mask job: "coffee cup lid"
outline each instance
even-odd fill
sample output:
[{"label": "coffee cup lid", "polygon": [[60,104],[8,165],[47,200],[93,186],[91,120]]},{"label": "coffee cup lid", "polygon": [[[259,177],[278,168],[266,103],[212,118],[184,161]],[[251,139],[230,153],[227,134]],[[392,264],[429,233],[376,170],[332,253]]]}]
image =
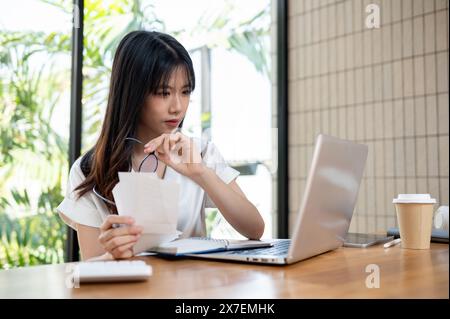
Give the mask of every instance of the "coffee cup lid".
[{"label": "coffee cup lid", "polygon": [[435,204],[436,200],[432,198],[431,198],[430,194],[398,194],[398,197],[393,199],[393,203],[416,203],[431,204]]}]

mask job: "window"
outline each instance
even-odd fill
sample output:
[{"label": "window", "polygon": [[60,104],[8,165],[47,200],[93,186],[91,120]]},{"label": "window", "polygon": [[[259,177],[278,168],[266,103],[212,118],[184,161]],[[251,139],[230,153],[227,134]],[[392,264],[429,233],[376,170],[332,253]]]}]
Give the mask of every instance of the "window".
[{"label": "window", "polygon": [[[274,8],[271,0],[238,1],[131,0],[94,1],[86,0],[84,6],[82,117],[81,154],[92,147],[99,134],[105,111],[113,56],[120,39],[129,31],[142,29],[163,31],[172,34],[188,49],[193,60],[198,84],[194,92],[184,126],[189,135],[208,135],[218,146],[227,161],[242,173],[238,182],[251,201],[257,205],[267,223],[264,237],[272,237],[276,197],[277,163],[276,116],[273,94],[271,55],[276,51],[270,38]],[[56,214],[56,207],[64,196],[68,173],[71,78],[71,58],[73,1],[43,0],[17,0],[0,12],[0,139],[1,143],[0,196],[0,268],[63,261],[67,228]],[[208,234],[219,237],[239,237],[215,210],[208,212]],[[77,259],[74,252],[69,259]]]},{"label": "window", "polygon": [[[272,119],[273,115],[270,52],[271,1],[205,1],[158,0],[130,2],[123,1],[101,2],[85,1],[85,48],[83,68],[83,152],[87,151],[98,137],[105,110],[112,59],[117,44],[126,33],[136,29],[158,30],[175,36],[189,51],[193,60],[197,82],[183,127],[188,135],[209,138],[217,145],[227,161],[242,173],[238,181],[243,190],[263,215],[266,225],[265,237],[272,237],[273,199],[273,181],[276,170],[273,151],[275,140]],[[211,235],[219,237],[240,237],[214,209],[208,212],[207,225]]]},{"label": "window", "polygon": [[0,12],[0,160],[0,269],[45,263],[63,262],[66,227],[55,213],[55,209],[62,198],[68,174],[68,165],[67,160],[70,92],[71,44],[71,9],[58,4],[53,5],[44,1],[30,0],[18,0],[5,5]]}]

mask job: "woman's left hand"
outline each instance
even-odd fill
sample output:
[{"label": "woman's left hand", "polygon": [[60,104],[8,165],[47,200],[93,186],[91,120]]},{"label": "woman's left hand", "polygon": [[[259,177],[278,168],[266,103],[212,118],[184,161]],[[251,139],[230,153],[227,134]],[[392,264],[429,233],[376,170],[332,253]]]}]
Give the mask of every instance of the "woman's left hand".
[{"label": "woman's left hand", "polygon": [[203,173],[205,169],[200,153],[195,144],[193,139],[186,136],[179,132],[169,134],[163,134],[144,145],[144,152],[148,154],[154,151],[157,158],[167,165],[171,167],[181,174],[191,178],[193,178]]}]

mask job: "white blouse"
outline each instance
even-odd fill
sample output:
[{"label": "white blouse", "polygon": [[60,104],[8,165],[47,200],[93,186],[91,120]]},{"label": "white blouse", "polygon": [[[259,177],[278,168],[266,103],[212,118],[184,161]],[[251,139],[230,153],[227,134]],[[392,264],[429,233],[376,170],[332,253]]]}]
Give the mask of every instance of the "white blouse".
[{"label": "white blouse", "polygon": [[[105,219],[110,213],[103,201],[99,198],[91,191],[78,198],[74,190],[85,178],[80,166],[81,161],[81,157],[76,160],[71,168],[67,185],[66,196],[57,208],[59,214],[66,224],[76,230],[76,224],[80,224],[93,227],[99,228]],[[177,182],[180,186],[180,193],[177,229],[182,233],[179,237],[206,236],[205,215],[205,208],[210,207],[214,208],[215,206],[201,187],[189,178],[184,176],[167,166],[165,171],[164,180],[169,180]],[[222,181],[228,184],[234,180],[240,173],[228,165],[214,144],[209,141],[204,148],[200,147],[200,139],[193,138],[199,150],[203,148],[203,163],[214,171]]]}]

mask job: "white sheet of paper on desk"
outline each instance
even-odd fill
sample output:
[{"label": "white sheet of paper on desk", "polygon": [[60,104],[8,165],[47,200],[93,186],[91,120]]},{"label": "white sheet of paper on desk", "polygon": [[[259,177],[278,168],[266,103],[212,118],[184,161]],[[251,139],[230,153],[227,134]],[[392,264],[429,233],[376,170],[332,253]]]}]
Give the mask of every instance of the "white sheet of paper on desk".
[{"label": "white sheet of paper on desk", "polygon": [[124,215],[134,217],[136,225],[140,225],[144,228],[143,233],[160,234],[172,234],[176,233],[176,229],[178,213],[178,209],[179,187],[178,183],[162,180],[152,173],[119,172],[119,182],[112,191],[119,215]]}]

